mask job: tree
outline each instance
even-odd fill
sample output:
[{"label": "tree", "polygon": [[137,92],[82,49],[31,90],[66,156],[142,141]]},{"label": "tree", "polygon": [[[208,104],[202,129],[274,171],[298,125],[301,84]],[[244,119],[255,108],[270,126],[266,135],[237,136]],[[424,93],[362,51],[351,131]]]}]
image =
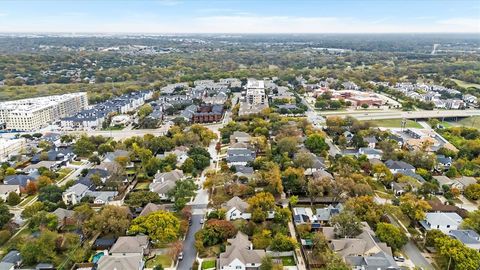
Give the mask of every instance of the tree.
[{"label": "tree", "polygon": [[480,209],[469,213],[468,217],[465,219],[464,220],[462,224],[462,228],[471,229],[475,231],[480,234]]},{"label": "tree", "polygon": [[211,157],[207,150],[203,148],[199,147],[194,147],[188,151],[188,155],[194,162],[194,166],[197,170],[202,171],[202,170],[210,165],[210,161]]},{"label": "tree", "polygon": [[377,204],[372,196],[362,196],[358,197],[351,198],[346,202],[345,207],[348,210],[352,211],[355,215],[357,217],[361,220],[365,221],[374,227],[378,223],[379,223],[384,213],[384,209],[381,205]]},{"label": "tree", "polygon": [[261,261],[261,266],[260,264],[259,270],[273,270],[273,262],[272,258],[268,256],[264,256]]},{"label": "tree", "polygon": [[32,204],[25,207],[21,214],[22,218],[27,219],[31,217],[37,213],[38,212],[44,210],[46,210],[46,207],[44,203],[40,201],[37,201]]},{"label": "tree", "polygon": [[192,179],[188,179],[184,180],[179,180],[175,182],[175,187],[166,194],[169,198],[174,200],[174,205],[176,210],[178,211],[184,208],[185,206],[188,198],[192,197],[195,195],[195,191],[199,188],[198,187]]},{"label": "tree", "polygon": [[36,193],[37,191],[37,184],[35,182],[31,181],[29,181],[26,185],[25,189],[27,194],[30,195],[32,195]]},{"label": "tree", "polygon": [[9,206],[14,206],[20,203],[21,201],[21,197],[15,192],[10,192],[8,195],[7,199],[6,201]]},{"label": "tree", "polygon": [[280,154],[283,153],[288,153],[291,157],[297,150],[298,142],[296,137],[284,137],[277,142],[277,149]]},{"label": "tree", "polygon": [[304,170],[301,168],[297,168],[289,167],[284,171],[283,178],[283,186],[286,191],[290,193],[298,193],[304,190],[305,184]]},{"label": "tree", "polygon": [[185,173],[193,173],[195,169],[195,162],[192,158],[188,157],[182,165],[181,168]]},{"label": "tree", "polygon": [[426,232],[425,241],[425,246],[428,247],[434,247],[435,245],[435,240],[439,238],[447,236],[443,233],[443,232],[437,229],[431,229],[433,230],[429,230]]},{"label": "tree", "polygon": [[282,252],[285,251],[290,251],[295,249],[297,243],[296,240],[283,234],[279,233],[277,233],[272,240],[270,247],[271,250],[276,251]]},{"label": "tree", "polygon": [[327,195],[333,188],[334,183],[333,182],[330,178],[326,177],[321,177],[323,178],[313,178],[308,181],[307,188],[307,192],[310,198],[311,205],[312,205],[316,198]]},{"label": "tree", "polygon": [[446,237],[437,238],[435,241],[435,247],[439,255],[444,258],[448,258],[448,260],[451,265],[452,269],[465,270],[474,270],[480,268],[480,254],[477,250],[466,247],[463,243],[456,239],[445,236]]},{"label": "tree", "polygon": [[300,167],[305,169],[312,168],[314,164],[314,162],[312,154],[307,151],[301,151],[297,153],[294,158],[294,164],[296,167]]},{"label": "tree", "polygon": [[260,232],[254,234],[252,240],[253,245],[255,249],[265,249],[271,244],[272,238],[272,232],[269,230],[265,229]]},{"label": "tree", "polygon": [[408,193],[400,197],[400,208],[404,214],[405,214],[411,219],[415,221],[419,221],[424,219],[426,214],[425,214],[427,210],[431,209],[431,206],[424,200],[418,198],[414,195],[410,193]]},{"label": "tree", "polygon": [[104,154],[109,152],[113,152],[114,150],[113,146],[110,144],[105,143],[100,145],[99,145],[98,149],[98,153],[101,155],[105,155]]},{"label": "tree", "polygon": [[2,227],[8,223],[13,216],[14,215],[9,212],[9,209],[7,205],[3,203],[0,203],[0,227]]},{"label": "tree", "polygon": [[96,148],[95,144],[91,142],[87,136],[82,136],[76,141],[73,147],[73,150],[75,154],[82,157],[86,157],[92,154],[92,152],[96,150]]},{"label": "tree", "polygon": [[125,203],[131,207],[135,208],[139,207],[143,207],[147,204],[151,202],[152,203],[160,203],[161,201],[160,197],[159,197],[158,193],[153,192],[149,191],[137,191],[133,192],[130,192],[127,196]]},{"label": "tree", "polygon": [[101,162],[100,158],[96,155],[93,155],[89,157],[88,161],[93,164],[99,165]]},{"label": "tree", "polygon": [[39,189],[40,189],[47,186],[52,184],[53,182],[53,180],[49,177],[42,175],[38,177],[37,182],[38,183],[37,185]]},{"label": "tree", "polygon": [[473,200],[475,201],[480,199],[480,184],[476,183],[477,184],[472,184],[466,187],[464,191],[464,193],[465,197],[471,200]]},{"label": "tree", "polygon": [[272,194],[268,192],[261,192],[254,195],[256,196],[251,197],[248,199],[249,209],[252,213],[252,219],[257,222],[261,222],[265,220],[268,214],[268,211],[271,211],[275,206],[275,200]]},{"label": "tree", "polygon": [[129,212],[127,208],[119,206],[107,205],[102,208],[98,213],[94,215],[85,222],[83,228],[85,235],[91,235],[95,233],[110,234],[116,236],[124,235],[130,224]]},{"label": "tree", "polygon": [[313,135],[308,136],[304,143],[306,148],[310,150],[312,152],[316,154],[321,154],[322,150],[323,151],[329,150],[329,147],[324,138],[320,134],[316,133],[312,134]]},{"label": "tree", "polygon": [[40,211],[31,217],[28,224],[30,229],[41,229],[46,228],[52,231],[56,230],[58,225],[58,220],[56,215],[52,213],[49,213],[45,211]]},{"label": "tree", "polygon": [[393,175],[386,165],[385,165],[382,163],[378,164],[374,164],[372,170],[374,178],[375,177],[385,185],[389,185],[393,180]]},{"label": "tree", "polygon": [[44,187],[40,188],[38,198],[39,201],[44,202],[48,202],[57,203],[60,201],[62,201],[62,197],[63,189],[59,187],[56,185],[49,185]]},{"label": "tree", "polygon": [[55,258],[56,254],[55,250],[57,246],[58,233],[52,232],[48,230],[44,230],[40,235],[38,239],[34,239],[25,243],[20,250],[22,256],[23,262],[28,265],[33,265],[39,262],[52,262]]},{"label": "tree", "polygon": [[344,210],[339,214],[332,217],[330,223],[333,225],[335,233],[338,237],[344,238],[350,238],[354,237],[358,235],[362,232],[362,225],[360,220],[352,211]]},{"label": "tree", "polygon": [[222,242],[227,239],[232,238],[236,235],[237,231],[235,227],[232,222],[224,220],[218,220],[214,219],[208,221],[203,229],[199,231],[195,234],[195,239],[201,241],[203,246],[212,246]]},{"label": "tree", "polygon": [[387,223],[378,223],[376,229],[375,233],[378,238],[383,242],[384,242],[394,250],[399,250],[407,243],[408,239],[408,237],[397,227],[391,224]]},{"label": "tree", "polygon": [[75,219],[79,225],[83,224],[83,223],[91,218],[95,213],[95,211],[91,208],[89,204],[80,204],[73,209],[74,211],[74,215]]},{"label": "tree", "polygon": [[140,233],[148,235],[151,239],[160,243],[171,243],[179,237],[180,229],[180,221],[173,213],[161,210],[148,214],[150,215],[142,216],[138,217],[133,220],[129,230],[129,234],[136,234]]},{"label": "tree", "polygon": [[144,119],[146,116],[150,115],[153,111],[153,107],[149,104],[148,103],[143,105],[138,109],[138,113],[137,113],[140,119]]}]

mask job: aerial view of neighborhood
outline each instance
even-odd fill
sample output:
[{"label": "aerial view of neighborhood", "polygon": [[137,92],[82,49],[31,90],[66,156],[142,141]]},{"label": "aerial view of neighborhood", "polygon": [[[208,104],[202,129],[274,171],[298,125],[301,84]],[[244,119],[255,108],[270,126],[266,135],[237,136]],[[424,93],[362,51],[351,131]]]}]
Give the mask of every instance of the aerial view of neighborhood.
[{"label": "aerial view of neighborhood", "polygon": [[385,0],[305,1],[169,0],[147,1],[40,1],[0,1],[0,270],[413,270],[480,270],[480,1],[414,1]]}]

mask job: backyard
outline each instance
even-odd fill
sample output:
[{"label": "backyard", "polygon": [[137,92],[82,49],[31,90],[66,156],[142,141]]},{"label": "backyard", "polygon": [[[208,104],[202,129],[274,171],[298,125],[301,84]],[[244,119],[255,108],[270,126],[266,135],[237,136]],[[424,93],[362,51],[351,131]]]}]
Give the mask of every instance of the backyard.
[{"label": "backyard", "polygon": [[171,267],[172,263],[172,261],[170,257],[167,255],[163,254],[161,255],[157,255],[153,258],[149,260],[146,261],[146,268],[152,268],[158,265],[162,265],[164,268]]}]

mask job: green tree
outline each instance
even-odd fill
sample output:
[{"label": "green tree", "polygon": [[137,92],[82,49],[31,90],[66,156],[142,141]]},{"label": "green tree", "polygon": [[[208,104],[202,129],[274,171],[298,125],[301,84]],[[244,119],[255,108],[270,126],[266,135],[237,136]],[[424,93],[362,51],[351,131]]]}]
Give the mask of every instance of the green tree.
[{"label": "green tree", "polygon": [[153,192],[149,191],[136,191],[134,192],[130,192],[127,196],[126,201],[125,199],[125,204],[129,205],[129,206],[134,208],[139,207],[143,207],[147,204],[151,202],[152,203],[160,203],[161,201],[160,197],[159,197],[158,193]]},{"label": "green tree", "polygon": [[480,266],[480,253],[476,250],[466,247],[464,244],[457,240],[449,237],[443,237],[435,239],[435,246],[437,251],[440,256],[448,260],[451,264],[451,269],[464,270],[477,270]]},{"label": "green tree", "polygon": [[39,238],[31,240],[26,242],[21,246],[20,250],[24,264],[29,265],[33,265],[40,262],[52,262],[55,260],[56,256],[57,239],[60,237],[57,233],[47,230],[45,230],[40,234]]},{"label": "green tree", "polygon": [[144,119],[146,116],[150,115],[153,111],[153,107],[149,104],[144,104],[138,109],[138,113],[137,113],[140,119]]},{"label": "green tree", "polygon": [[152,240],[157,241],[161,243],[169,243],[175,241],[179,237],[180,233],[180,221],[173,213],[161,210],[156,212],[150,213],[149,215],[138,217],[133,220],[129,230],[129,234],[135,234],[142,233],[148,235]]},{"label": "green tree", "polygon": [[465,197],[471,200],[473,200],[475,201],[480,199],[480,184],[476,183],[477,184],[472,184],[466,187],[464,191],[464,193]]},{"label": "green tree", "polygon": [[375,233],[378,238],[382,241],[384,242],[394,250],[399,250],[407,243],[408,239],[406,235],[397,227],[391,224],[387,223],[378,223],[377,226]]},{"label": "green tree", "polygon": [[285,138],[281,138],[277,143],[277,148],[279,153],[288,153],[291,157],[297,151],[298,141],[296,137],[283,137]]},{"label": "green tree", "polygon": [[271,250],[276,251],[281,251],[279,252],[285,251],[289,251],[294,250],[297,244],[296,240],[283,234],[279,233],[277,233],[273,238],[270,247]]},{"label": "green tree", "polygon": [[176,210],[179,211],[184,208],[187,202],[187,199],[194,196],[195,192],[198,188],[198,187],[192,179],[188,179],[184,180],[179,180],[175,182],[175,187],[167,193],[167,196],[175,201],[174,205]]},{"label": "green tree", "polygon": [[82,136],[76,141],[73,147],[73,151],[79,156],[84,157],[90,156],[96,149],[96,148],[95,144],[91,142],[87,136]]},{"label": "green tree", "polygon": [[469,213],[467,218],[465,219],[464,220],[462,224],[462,228],[470,229],[475,231],[480,234],[480,209]]},{"label": "green tree", "polygon": [[124,235],[130,224],[129,210],[125,207],[115,206],[111,205],[107,205],[102,208],[99,212],[84,222],[83,230],[86,235],[92,235],[95,233],[110,234],[116,236]]},{"label": "green tree", "polygon": [[30,218],[29,227],[30,229],[35,230],[46,228],[52,231],[56,231],[58,224],[58,220],[56,215],[52,213],[49,213],[45,211],[40,211]]},{"label": "green tree", "polygon": [[48,202],[57,203],[62,200],[62,197],[63,189],[56,185],[49,185],[44,187],[40,188],[38,196],[38,200],[42,202]]},{"label": "green tree", "polygon": [[415,221],[419,221],[424,219],[426,214],[427,209],[428,211],[432,207],[425,201],[416,197],[415,195],[408,193],[400,197],[400,208],[404,214],[405,214],[411,219]]},{"label": "green tree", "polygon": [[329,149],[328,145],[325,141],[324,137],[317,133],[311,134],[313,135],[308,136],[304,143],[306,148],[310,150],[312,152],[316,154],[321,154],[322,151],[325,151]]},{"label": "green tree", "polygon": [[9,206],[14,206],[20,203],[21,201],[21,197],[15,192],[10,192],[8,195],[7,199],[6,201]]},{"label": "green tree", "polygon": [[14,215],[9,212],[9,209],[7,205],[3,203],[0,203],[0,227],[2,227],[8,223],[13,216]]},{"label": "green tree", "polygon": [[190,157],[185,160],[186,161],[182,164],[181,169],[186,173],[193,173],[195,169],[195,161]]},{"label": "green tree", "polygon": [[31,217],[38,212],[44,210],[46,210],[46,207],[44,203],[40,201],[37,201],[32,204],[25,207],[21,214],[22,218],[27,219]]},{"label": "green tree", "polygon": [[352,211],[344,210],[339,214],[332,217],[330,223],[333,225],[336,235],[342,238],[346,237],[349,238],[355,237],[361,233],[363,225],[362,225],[360,220]]}]

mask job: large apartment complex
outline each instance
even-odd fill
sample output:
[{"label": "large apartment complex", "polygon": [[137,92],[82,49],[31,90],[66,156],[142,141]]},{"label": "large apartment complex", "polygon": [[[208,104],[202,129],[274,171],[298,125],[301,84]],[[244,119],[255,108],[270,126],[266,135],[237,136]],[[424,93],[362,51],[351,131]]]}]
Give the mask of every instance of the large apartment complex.
[{"label": "large apartment complex", "polygon": [[10,130],[27,131],[35,131],[47,125],[47,124],[60,119],[77,113],[80,111],[85,109],[88,105],[87,93],[83,92],[67,94],[18,100],[14,101],[0,102],[0,127]]},{"label": "large apartment complex", "polygon": [[266,99],[264,81],[262,80],[248,79],[247,83],[246,100],[248,104],[253,105],[264,104],[266,103]]}]

